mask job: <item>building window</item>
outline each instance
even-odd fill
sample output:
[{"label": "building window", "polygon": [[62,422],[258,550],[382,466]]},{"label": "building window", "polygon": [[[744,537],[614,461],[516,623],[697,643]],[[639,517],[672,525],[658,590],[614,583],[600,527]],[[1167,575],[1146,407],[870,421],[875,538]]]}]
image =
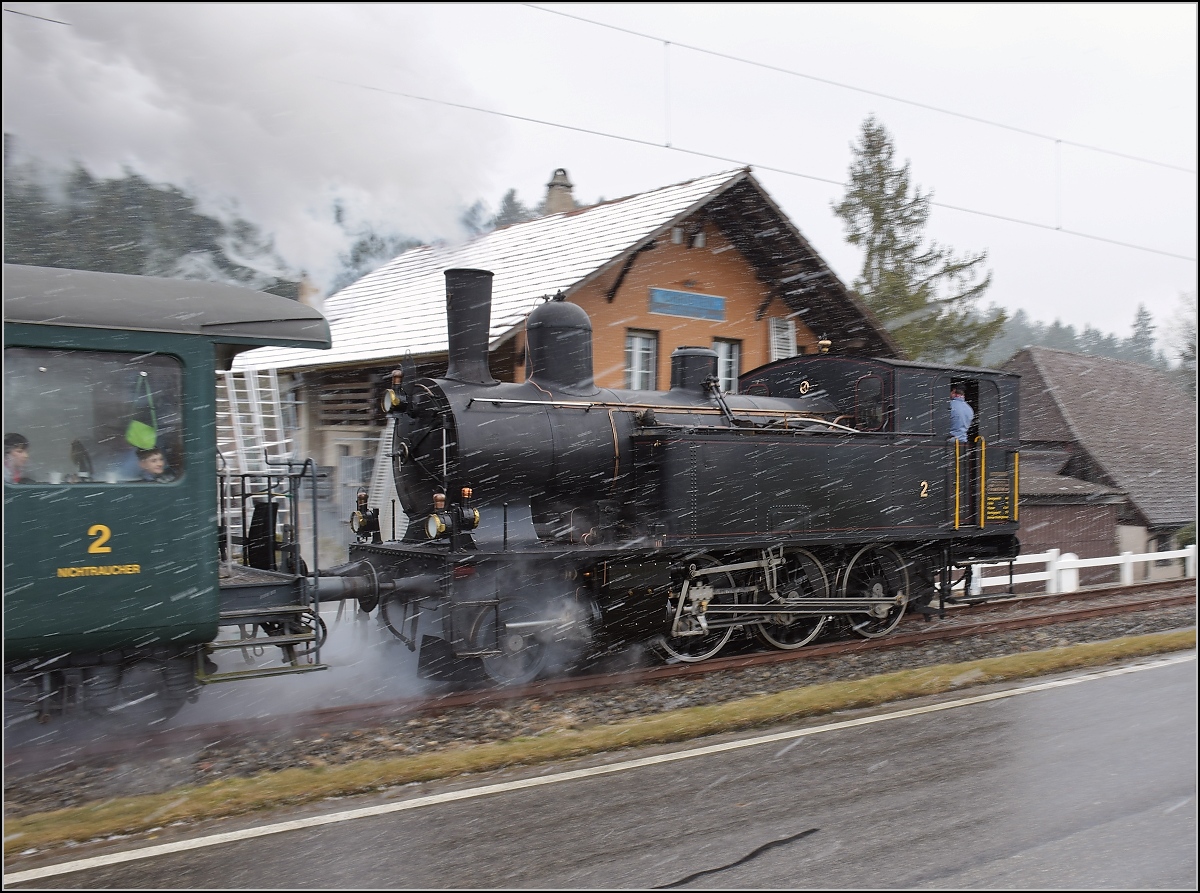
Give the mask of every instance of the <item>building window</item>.
[{"label": "building window", "polygon": [[626,343],[625,385],[628,390],[657,390],[656,376],[657,360],[657,333],[631,330],[627,332]]},{"label": "building window", "polygon": [[724,392],[732,394],[737,392],[738,379],[740,372],[740,342],[732,340],[714,339],[713,348],[718,355],[717,366],[720,389]]},{"label": "building window", "polygon": [[774,362],[778,360],[796,356],[797,352],[795,321],[790,319],[770,318],[769,323],[770,349],[770,361]]}]

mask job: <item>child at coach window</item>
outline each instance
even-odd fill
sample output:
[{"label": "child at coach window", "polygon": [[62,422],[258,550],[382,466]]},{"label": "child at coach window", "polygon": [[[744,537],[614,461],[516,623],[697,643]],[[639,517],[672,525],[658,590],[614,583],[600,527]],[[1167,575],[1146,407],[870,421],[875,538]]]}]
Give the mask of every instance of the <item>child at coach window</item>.
[{"label": "child at coach window", "polygon": [[174,477],[166,469],[165,457],[161,449],[154,448],[149,449],[139,449],[137,452],[140,480],[150,482],[170,482]]}]

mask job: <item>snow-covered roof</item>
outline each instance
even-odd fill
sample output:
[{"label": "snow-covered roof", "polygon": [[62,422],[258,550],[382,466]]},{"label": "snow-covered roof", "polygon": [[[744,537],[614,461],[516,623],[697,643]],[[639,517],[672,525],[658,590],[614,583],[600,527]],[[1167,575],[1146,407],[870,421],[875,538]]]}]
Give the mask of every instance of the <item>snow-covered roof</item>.
[{"label": "snow-covered roof", "polygon": [[494,348],[546,296],[565,291],[618,262],[622,257],[717,195],[750,176],[743,167],[643,193],[537,219],[489,232],[460,245],[423,246],[406,252],[326,299],[324,312],[330,324],[333,346],[329,352],[266,347],[239,355],[234,368],[283,368],[324,367],[401,357],[410,351],[415,357],[448,350],[444,270],[455,268],[489,269],[494,274],[489,347]]}]

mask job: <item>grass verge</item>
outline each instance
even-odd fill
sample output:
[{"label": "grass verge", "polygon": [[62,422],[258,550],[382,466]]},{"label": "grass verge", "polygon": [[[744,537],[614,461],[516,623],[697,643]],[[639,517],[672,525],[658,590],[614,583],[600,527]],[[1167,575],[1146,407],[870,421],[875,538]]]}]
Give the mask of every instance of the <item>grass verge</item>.
[{"label": "grass verge", "polygon": [[4,855],[67,841],[83,841],[110,835],[136,833],[183,820],[210,819],[274,807],[302,804],[330,797],[367,793],[388,787],[519,765],[528,765],[639,746],[678,742],[716,733],[738,731],[849,709],[860,708],[974,686],[1039,676],[1067,670],[1102,666],[1132,658],[1186,650],[1196,646],[1196,630],[1142,635],[955,664],[936,665],[856,680],[800,688],[713,705],[687,708],[629,721],[575,730],[558,730],[542,735],[480,745],[450,748],[434,753],[358,762],[345,765],[276,771],[247,778],[228,779],[160,794],[121,798],[5,820]]}]

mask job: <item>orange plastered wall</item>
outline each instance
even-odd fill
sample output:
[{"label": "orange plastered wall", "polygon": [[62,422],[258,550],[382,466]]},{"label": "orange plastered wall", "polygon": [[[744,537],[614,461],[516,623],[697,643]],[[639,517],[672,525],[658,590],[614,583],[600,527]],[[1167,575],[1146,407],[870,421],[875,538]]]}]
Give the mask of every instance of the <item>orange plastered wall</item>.
[{"label": "orange plastered wall", "polygon": [[[620,274],[620,265],[577,290],[570,298],[588,313],[593,327],[593,369],[598,387],[624,388],[625,338],[628,329],[658,332],[657,388],[666,389],[670,382],[670,354],[676,348],[684,346],[711,347],[715,338],[741,341],[741,369],[742,373],[770,361],[768,317],[784,318],[791,312],[777,299],[768,303],[760,319],[756,317],[770,295],[767,286],[758,279],[752,266],[714,225],[704,226],[706,247],[694,248],[689,245],[693,230],[689,228],[683,244],[673,244],[669,237],[659,238],[656,247],[637,256],[610,303],[607,293]],[[725,320],[717,321],[649,312],[650,288],[662,288],[725,298]],[[810,352],[817,339],[811,330],[797,320],[796,335],[798,344]]]}]

